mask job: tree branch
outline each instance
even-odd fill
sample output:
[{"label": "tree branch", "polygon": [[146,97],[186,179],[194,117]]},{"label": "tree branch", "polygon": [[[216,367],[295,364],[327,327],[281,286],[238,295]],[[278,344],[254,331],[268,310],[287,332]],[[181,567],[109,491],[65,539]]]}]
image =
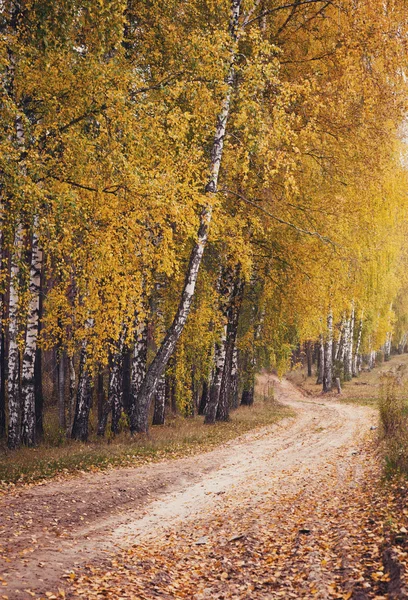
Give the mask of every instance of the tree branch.
[{"label": "tree branch", "polygon": [[292,8],[296,8],[300,6],[305,5],[323,3],[325,4],[325,9],[328,5],[332,4],[332,0],[326,1],[328,0],[301,0],[303,1],[298,1],[283,5],[272,9],[266,10],[259,14],[259,15],[248,20],[242,25],[243,28],[265,17],[280,11]]},{"label": "tree branch", "polygon": [[[310,231],[297,226],[295,224],[278,217],[266,209],[261,206],[255,201],[251,200],[236,192],[225,188],[222,191],[222,192],[231,194],[237,197],[246,203],[256,208],[271,218],[279,223],[291,228],[298,232],[308,236],[315,237],[324,243],[329,244],[335,248],[339,246],[329,238],[323,235],[316,231]],[[259,198],[258,202],[262,201]]]}]

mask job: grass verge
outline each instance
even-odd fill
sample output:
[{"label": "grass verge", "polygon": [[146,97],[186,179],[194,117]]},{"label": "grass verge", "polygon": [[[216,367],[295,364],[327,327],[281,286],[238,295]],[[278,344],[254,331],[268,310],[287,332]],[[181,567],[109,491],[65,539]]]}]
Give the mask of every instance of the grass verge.
[{"label": "grass verge", "polygon": [[0,489],[6,489],[16,484],[36,482],[61,475],[66,476],[73,473],[101,470],[119,466],[135,466],[167,458],[176,458],[202,452],[233,439],[251,430],[273,424],[286,417],[293,416],[294,412],[276,402],[271,398],[258,397],[252,407],[240,407],[232,413],[229,423],[217,423],[211,426],[204,425],[202,416],[187,419],[171,415],[164,426],[152,427],[148,436],[138,436],[133,438],[127,433],[123,433],[110,440],[100,439],[93,435],[87,444],[61,438],[59,447],[44,443],[35,448],[22,448],[16,451],[10,451],[3,446],[0,450]]}]

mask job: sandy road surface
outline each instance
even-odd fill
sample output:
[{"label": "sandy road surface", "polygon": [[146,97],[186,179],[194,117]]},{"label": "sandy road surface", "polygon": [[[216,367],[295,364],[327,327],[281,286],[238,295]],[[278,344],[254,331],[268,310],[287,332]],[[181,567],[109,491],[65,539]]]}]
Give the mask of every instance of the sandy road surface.
[{"label": "sandy road surface", "polygon": [[87,474],[77,478],[23,489],[0,499],[0,543],[3,559],[0,563],[0,576],[8,583],[2,589],[9,599],[33,597],[26,590],[38,593],[58,588],[66,571],[103,558],[111,553],[136,543],[157,541],[170,529],[174,530],[196,518],[204,518],[233,498],[239,507],[240,498],[250,498],[254,502],[269,490],[287,497],[295,495],[325,470],[335,468],[339,482],[350,463],[357,474],[362,465],[358,449],[376,418],[372,409],[305,397],[287,381],[281,381],[266,375],[273,381],[276,399],[296,410],[296,417],[248,434],[208,453],[182,459],[165,461],[140,468],[125,468],[98,474]]}]

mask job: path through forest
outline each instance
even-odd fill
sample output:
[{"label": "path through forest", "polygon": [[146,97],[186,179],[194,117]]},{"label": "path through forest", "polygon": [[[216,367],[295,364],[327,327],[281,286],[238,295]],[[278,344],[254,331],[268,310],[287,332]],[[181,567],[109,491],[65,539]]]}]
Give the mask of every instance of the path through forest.
[{"label": "path through forest", "polygon": [[[1,581],[7,582],[3,589],[8,598],[29,598],[62,588],[73,581],[76,591],[67,591],[67,596],[77,597],[81,590],[85,597],[140,598],[208,598],[349,597],[357,587],[362,598],[375,597],[372,577],[366,583],[357,567],[360,526],[373,516],[361,505],[361,490],[367,479],[378,475],[378,466],[369,441],[376,418],[375,411],[367,407],[339,403],[332,399],[307,397],[286,380],[280,382],[273,375],[263,375],[273,383],[276,399],[296,410],[296,417],[245,435],[207,453],[182,459],[165,461],[140,468],[123,468],[20,489],[0,499]],[[86,564],[89,569],[77,579],[67,574],[72,570],[81,574]],[[375,560],[376,550],[372,550],[371,565]]]}]

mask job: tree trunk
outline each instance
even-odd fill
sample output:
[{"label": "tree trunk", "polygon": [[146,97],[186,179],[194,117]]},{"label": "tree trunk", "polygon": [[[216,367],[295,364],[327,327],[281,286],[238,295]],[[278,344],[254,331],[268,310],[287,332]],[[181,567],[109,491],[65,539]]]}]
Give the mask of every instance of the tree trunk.
[{"label": "tree trunk", "polygon": [[136,330],[136,336],[134,349],[132,357],[131,370],[130,408],[129,406],[130,422],[130,429],[131,433],[138,431],[138,424],[142,418],[141,411],[143,414],[144,407],[139,405],[139,391],[146,374],[147,348],[147,322],[144,320],[137,323]]},{"label": "tree trunk", "polygon": [[391,357],[392,338],[392,334],[391,332],[387,332],[386,337],[386,341],[384,347],[384,359],[385,361],[389,361]]},{"label": "tree trunk", "polygon": [[334,355],[335,362],[336,361],[340,360],[341,361],[343,360],[344,352],[344,332],[345,324],[346,318],[345,320],[345,315],[343,315],[341,323],[335,350]]},{"label": "tree trunk", "polygon": [[140,432],[147,432],[149,408],[158,383],[170,357],[173,353],[178,340],[184,328],[193,300],[195,288],[203,254],[208,238],[210,224],[212,216],[212,198],[217,192],[219,171],[221,163],[227,122],[230,110],[231,97],[234,87],[235,74],[234,63],[237,50],[239,15],[242,0],[232,0],[231,7],[230,35],[232,44],[229,69],[226,81],[227,89],[221,110],[218,116],[215,136],[211,153],[210,176],[204,191],[209,195],[210,199],[201,213],[198,234],[191,253],[183,290],[176,315],[155,357],[150,365],[138,394],[137,409],[134,421],[134,430]]},{"label": "tree trunk", "polygon": [[130,414],[131,396],[131,366],[133,353],[131,349],[126,346],[125,345],[123,350],[122,369],[123,376],[122,383],[122,401],[124,410],[128,416]]},{"label": "tree trunk", "polygon": [[70,438],[72,434],[73,422],[73,418],[75,403],[75,399],[76,381],[76,377],[74,360],[74,356],[72,354],[69,358],[69,397],[68,418],[69,422],[68,427],[67,434]]},{"label": "tree trunk", "polygon": [[39,242],[36,230],[38,223],[38,218],[35,217],[32,241],[32,254],[30,270],[30,279],[29,290],[31,295],[26,328],[25,346],[22,364],[22,383],[21,387],[22,407],[22,440],[25,445],[30,446],[35,445],[36,439],[35,389],[35,379],[34,375],[35,367],[35,360],[39,327],[40,292],[41,286],[42,252],[39,246]]},{"label": "tree trunk", "polygon": [[252,406],[254,402],[254,382],[251,386],[243,390],[241,401],[241,405],[246,406]]},{"label": "tree trunk", "polygon": [[209,398],[209,394],[210,386],[209,382],[205,380],[203,383],[202,392],[198,409],[198,414],[200,415],[204,415],[205,413]]},{"label": "tree trunk", "polygon": [[309,341],[306,343],[306,347],[307,367],[307,373],[308,377],[312,377],[312,364],[313,354],[312,347],[312,343],[313,342]]},{"label": "tree trunk", "polygon": [[358,368],[358,362],[361,343],[363,326],[363,312],[360,319],[358,334],[355,352],[353,360],[352,376],[357,377],[359,373]]},{"label": "tree trunk", "polygon": [[350,318],[347,324],[347,336],[345,339],[344,370],[344,380],[349,382],[352,378],[353,347],[354,325],[354,304],[352,307]]},{"label": "tree trunk", "polygon": [[119,423],[123,409],[122,385],[123,379],[123,345],[125,334],[123,330],[116,346],[115,350],[112,354],[110,364],[108,395],[108,404],[112,411],[111,430],[114,434],[119,434]]},{"label": "tree trunk", "polygon": [[[5,295],[4,293],[0,295],[0,440],[6,435],[6,408],[5,385],[5,361],[6,357],[5,338]],[[0,204],[0,214],[2,218],[0,230],[0,278],[3,274],[4,260],[3,217],[3,206]]]},{"label": "tree trunk", "polygon": [[[37,441],[42,438],[44,433],[43,424],[43,406],[44,402],[42,380],[42,358],[43,356],[42,349],[37,345],[34,369],[35,406],[36,424],[36,437]],[[42,299],[40,293],[40,306],[39,329],[39,335],[41,331],[42,307]]]},{"label": "tree trunk", "polygon": [[159,382],[155,396],[154,411],[152,425],[164,425],[165,419],[165,401],[166,385],[164,373]]},{"label": "tree trunk", "polygon": [[325,353],[324,340],[323,335],[320,335],[319,342],[319,364],[318,373],[317,384],[321,385],[323,384],[325,368]]},{"label": "tree trunk", "polygon": [[66,422],[65,399],[65,353],[61,350],[59,354],[58,369],[58,401],[59,423],[59,428],[65,430],[66,428]]},{"label": "tree trunk", "polygon": [[6,433],[6,409],[5,386],[5,332],[2,326],[0,334],[0,439],[4,437]]},{"label": "tree trunk", "polygon": [[109,410],[105,392],[104,383],[104,369],[100,366],[98,371],[97,382],[97,398],[98,416],[98,420],[97,435],[101,437],[105,435]]},{"label": "tree trunk", "polygon": [[225,359],[218,407],[216,419],[220,421],[229,421],[229,411],[232,404],[232,380],[233,358],[238,330],[238,324],[244,289],[244,282],[239,276],[239,269],[236,269],[236,275],[226,313],[228,318],[226,334],[225,353]]},{"label": "tree trunk", "polygon": [[400,339],[400,341],[398,345],[398,352],[399,354],[403,354],[405,351],[407,343],[408,336],[408,332],[404,332]]},{"label": "tree trunk", "polygon": [[338,394],[341,394],[342,392],[340,378],[337,377],[335,380],[335,382]]},{"label": "tree trunk", "polygon": [[332,368],[333,346],[333,318],[331,310],[330,311],[327,320],[327,339],[326,344],[324,365],[323,386],[323,392],[327,393],[332,390]]},{"label": "tree trunk", "polygon": [[82,346],[80,357],[80,361],[77,392],[76,397],[76,405],[71,437],[78,440],[87,441],[88,437],[89,416],[91,405],[91,379],[87,363],[87,343],[84,339]]},{"label": "tree trunk", "polygon": [[16,230],[14,244],[14,250],[11,256],[11,270],[9,290],[9,332],[8,355],[8,380],[7,384],[8,398],[8,445],[10,449],[17,448],[21,442],[20,417],[21,408],[20,401],[20,356],[18,344],[18,315],[19,305],[18,290],[19,266],[22,244],[22,229],[20,223]]},{"label": "tree trunk", "polygon": [[207,424],[211,424],[215,423],[216,419],[220,395],[225,362],[226,348],[226,326],[224,326],[222,336],[220,342],[216,344],[214,378],[211,386],[209,400],[206,409],[204,422]]},{"label": "tree trunk", "polygon": [[231,376],[231,395],[232,409],[237,409],[239,405],[239,399],[238,382],[239,378],[238,367],[238,350],[235,344],[233,351],[232,365]]}]

